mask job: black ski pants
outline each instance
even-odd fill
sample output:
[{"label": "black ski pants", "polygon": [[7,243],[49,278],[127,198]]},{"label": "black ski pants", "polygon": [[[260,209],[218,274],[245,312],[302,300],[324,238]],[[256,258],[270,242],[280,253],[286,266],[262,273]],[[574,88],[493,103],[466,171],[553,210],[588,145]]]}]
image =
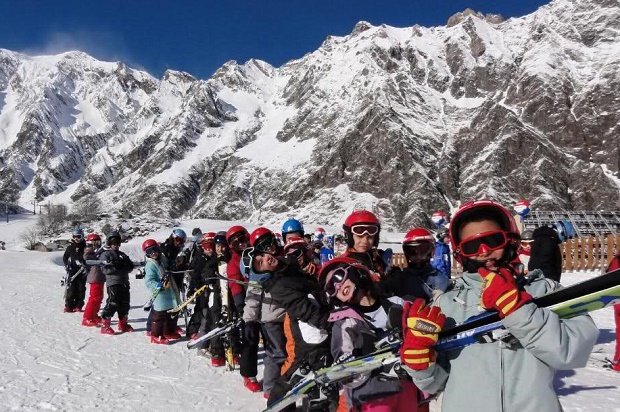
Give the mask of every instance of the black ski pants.
[{"label": "black ski pants", "polygon": [[129,285],[117,284],[107,287],[107,296],[106,304],[102,312],[101,317],[104,319],[111,319],[116,312],[119,319],[127,317],[130,306],[130,289]]}]

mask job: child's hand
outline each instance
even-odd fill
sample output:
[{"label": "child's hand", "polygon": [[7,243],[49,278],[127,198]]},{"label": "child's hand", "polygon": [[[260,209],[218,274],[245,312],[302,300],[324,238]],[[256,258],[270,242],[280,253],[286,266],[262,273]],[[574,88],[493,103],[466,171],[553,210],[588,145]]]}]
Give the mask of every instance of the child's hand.
[{"label": "child's hand", "polygon": [[481,306],[486,309],[496,309],[502,319],[518,309],[525,304],[532,300],[532,296],[527,292],[519,290],[512,274],[507,268],[501,268],[495,271],[491,271],[485,268],[481,268],[477,270],[483,279],[483,284],[481,296]]},{"label": "child's hand", "polygon": [[426,305],[424,299],[419,298],[412,302],[406,302],[403,309],[403,336],[404,340],[400,352],[401,359],[403,363],[412,369],[417,370],[425,370],[435,361],[436,353],[431,347],[437,343],[439,333],[443,328],[445,321],[445,316],[437,306],[430,307]]}]

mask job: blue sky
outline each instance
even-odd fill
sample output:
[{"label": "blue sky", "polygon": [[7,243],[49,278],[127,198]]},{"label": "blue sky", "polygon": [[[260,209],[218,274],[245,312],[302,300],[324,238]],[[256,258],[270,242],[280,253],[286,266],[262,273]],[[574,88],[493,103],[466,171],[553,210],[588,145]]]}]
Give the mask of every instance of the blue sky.
[{"label": "blue sky", "polygon": [[227,60],[236,60],[241,63],[251,58],[257,58],[278,66],[317,49],[328,35],[347,35],[357,22],[364,19],[375,25],[384,23],[395,27],[444,25],[449,16],[468,7],[484,13],[499,13],[506,17],[519,16],[533,12],[547,1],[527,0],[518,1],[446,0],[400,0],[396,1],[364,0],[299,1],[265,0],[246,1],[216,0],[169,1],[153,0],[0,0],[0,47],[32,54],[55,53],[75,49],[84,51],[102,60],[122,60],[134,67],[144,69],[159,78],[167,68],[185,71],[205,80]]}]

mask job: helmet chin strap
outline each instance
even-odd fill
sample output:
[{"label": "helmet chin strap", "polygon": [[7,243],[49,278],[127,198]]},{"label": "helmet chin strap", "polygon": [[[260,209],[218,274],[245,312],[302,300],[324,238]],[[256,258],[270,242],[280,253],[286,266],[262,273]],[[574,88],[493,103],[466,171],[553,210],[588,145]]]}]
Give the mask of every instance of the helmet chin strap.
[{"label": "helmet chin strap", "polygon": [[[496,267],[505,267],[515,258],[516,254],[516,245],[510,244],[506,246],[501,257],[496,260]],[[462,263],[463,267],[466,271],[476,273],[478,269],[486,267],[486,261],[479,261],[474,259],[466,258],[462,258]]]}]

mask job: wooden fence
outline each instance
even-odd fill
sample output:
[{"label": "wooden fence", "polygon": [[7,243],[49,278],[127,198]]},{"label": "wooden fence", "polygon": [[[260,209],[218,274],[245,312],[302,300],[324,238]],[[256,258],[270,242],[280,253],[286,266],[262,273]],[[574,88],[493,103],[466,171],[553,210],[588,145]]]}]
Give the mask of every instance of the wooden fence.
[{"label": "wooden fence", "polygon": [[[620,252],[620,234],[597,237],[584,237],[572,239],[559,245],[563,256],[563,271],[573,271],[602,270],[606,269],[613,257]],[[394,265],[402,267],[406,267],[406,260],[404,254],[394,254]],[[453,260],[453,273],[461,273],[462,270],[459,264]]]}]

